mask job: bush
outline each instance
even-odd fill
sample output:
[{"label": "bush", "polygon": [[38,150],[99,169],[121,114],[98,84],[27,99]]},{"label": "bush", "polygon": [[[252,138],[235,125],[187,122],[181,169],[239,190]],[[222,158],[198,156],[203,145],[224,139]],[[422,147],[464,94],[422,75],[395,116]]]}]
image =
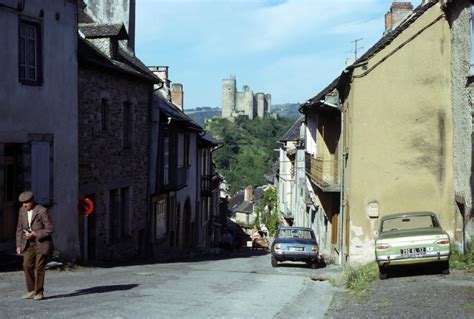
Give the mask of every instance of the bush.
[{"label": "bush", "polygon": [[374,262],[364,264],[356,264],[345,267],[343,271],[342,275],[344,286],[357,295],[361,296],[369,292],[370,285],[373,281],[377,279],[379,272],[377,264]]}]

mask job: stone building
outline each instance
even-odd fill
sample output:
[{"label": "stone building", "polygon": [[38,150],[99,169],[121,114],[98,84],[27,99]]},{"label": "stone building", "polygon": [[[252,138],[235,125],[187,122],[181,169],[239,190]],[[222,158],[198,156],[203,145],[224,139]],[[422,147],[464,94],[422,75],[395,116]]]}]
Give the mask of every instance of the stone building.
[{"label": "stone building", "polygon": [[156,85],[153,97],[152,122],[150,141],[150,159],[149,190],[152,201],[150,221],[149,237],[147,248],[149,255],[158,260],[167,260],[177,257],[204,252],[208,249],[220,238],[221,226],[219,212],[219,188],[220,178],[215,169],[212,159],[212,150],[221,143],[208,134],[183,111],[184,92],[181,84],[174,84],[170,86],[171,82],[168,77],[168,67],[152,66],[148,68],[161,80],[162,84]]},{"label": "stone building", "polygon": [[[97,16],[97,6],[82,6],[80,13],[78,46],[79,134],[79,193],[81,197],[91,198],[95,203],[95,211],[90,216],[80,218],[80,226],[82,257],[88,261],[101,261],[122,260],[145,255],[149,205],[148,188],[150,119],[153,85],[161,82],[133,53],[133,47],[126,48],[118,42],[125,41],[133,44],[133,32],[129,34],[126,26],[133,30],[133,20],[120,21],[128,16],[107,15],[98,22],[91,17]],[[133,11],[134,2],[130,0],[128,10]]]},{"label": "stone building", "polygon": [[262,93],[254,93],[247,84],[243,86],[242,92],[237,91],[236,86],[236,80],[235,76],[230,76],[230,78],[222,80],[222,118],[234,119],[240,116],[245,116],[251,119],[258,117],[262,118],[267,114],[271,114],[271,95]]},{"label": "stone building", "polygon": [[77,223],[78,173],[77,76],[77,10],[76,1],[67,0],[34,1],[0,0],[0,115],[0,253],[13,254],[15,246],[15,236],[19,204],[18,195],[22,190],[31,189],[35,194],[36,201],[48,208],[57,230],[53,236],[56,248],[63,257],[76,258],[79,254],[79,247]]}]

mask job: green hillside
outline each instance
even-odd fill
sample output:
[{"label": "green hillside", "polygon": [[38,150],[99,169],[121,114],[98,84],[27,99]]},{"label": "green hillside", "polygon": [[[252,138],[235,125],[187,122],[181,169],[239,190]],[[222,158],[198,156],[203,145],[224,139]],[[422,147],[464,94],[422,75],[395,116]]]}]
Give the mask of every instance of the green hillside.
[{"label": "green hillside", "polygon": [[257,186],[266,184],[264,176],[272,173],[273,164],[275,160],[273,151],[277,146],[277,140],[282,137],[294,122],[295,119],[266,117],[262,119],[247,120],[249,119],[239,120],[234,123],[226,119],[216,118],[206,124],[206,129],[211,135],[224,142],[224,146],[214,152],[214,157],[219,173],[225,177],[226,181],[230,183],[230,192],[234,193],[248,185]]}]

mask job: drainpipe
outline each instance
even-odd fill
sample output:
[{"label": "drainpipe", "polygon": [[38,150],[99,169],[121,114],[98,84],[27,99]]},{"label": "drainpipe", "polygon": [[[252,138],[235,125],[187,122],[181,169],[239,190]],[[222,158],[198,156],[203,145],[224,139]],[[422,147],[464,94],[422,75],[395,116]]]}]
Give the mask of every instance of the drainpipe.
[{"label": "drainpipe", "polygon": [[344,252],[344,244],[343,242],[344,238],[343,234],[344,228],[344,165],[345,158],[344,153],[344,114],[342,109],[342,105],[339,98],[337,104],[330,103],[324,100],[320,100],[320,103],[335,108],[340,111],[341,117],[341,138],[339,144],[339,173],[340,183],[341,187],[340,194],[340,208],[338,226],[339,255],[338,262],[339,265],[342,265],[344,260],[343,258]]}]

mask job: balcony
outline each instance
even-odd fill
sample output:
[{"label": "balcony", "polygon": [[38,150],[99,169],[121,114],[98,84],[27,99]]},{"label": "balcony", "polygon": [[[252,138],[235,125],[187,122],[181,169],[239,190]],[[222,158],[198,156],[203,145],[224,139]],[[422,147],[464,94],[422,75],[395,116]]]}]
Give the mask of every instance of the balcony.
[{"label": "balcony", "polygon": [[340,190],[339,169],[338,160],[332,160],[321,158],[313,158],[312,155],[307,153],[305,159],[306,172],[312,182],[318,186],[322,190],[326,192],[339,192]]},{"label": "balcony", "polygon": [[212,196],[213,192],[219,189],[220,181],[218,175],[206,175],[201,177],[201,192],[202,196],[208,196],[206,197]]},{"label": "balcony", "polygon": [[169,179],[169,183],[163,185],[163,190],[166,191],[176,191],[181,189],[187,186],[188,167],[184,166],[182,167],[176,167],[170,172]]}]

